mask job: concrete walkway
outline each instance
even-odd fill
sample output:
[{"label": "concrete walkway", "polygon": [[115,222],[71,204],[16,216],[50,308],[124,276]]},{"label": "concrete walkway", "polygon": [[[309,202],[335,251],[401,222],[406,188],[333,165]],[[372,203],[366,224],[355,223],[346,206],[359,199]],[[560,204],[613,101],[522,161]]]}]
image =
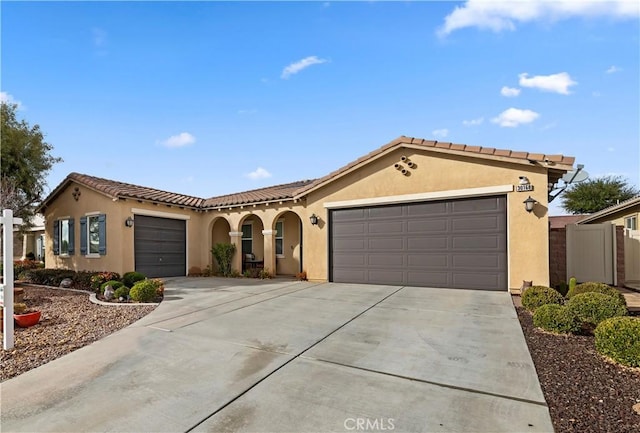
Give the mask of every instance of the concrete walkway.
[{"label": "concrete walkway", "polygon": [[169,280],[163,304],[137,323],[95,343],[2,384],[2,431],[168,431],[172,432],[205,431],[326,431],[383,430],[422,432],[553,432],[551,421],[509,294],[478,291],[337,284],[319,284],[276,280],[186,279]]}]

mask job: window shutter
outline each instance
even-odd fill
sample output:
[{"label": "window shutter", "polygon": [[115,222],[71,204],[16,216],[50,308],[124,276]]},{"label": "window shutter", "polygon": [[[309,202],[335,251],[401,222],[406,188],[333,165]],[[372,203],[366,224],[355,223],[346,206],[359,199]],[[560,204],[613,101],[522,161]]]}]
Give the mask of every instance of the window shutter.
[{"label": "window shutter", "polygon": [[68,254],[70,255],[74,255],[75,251],[75,244],[74,246],[75,240],[75,239],[74,219],[69,219],[69,241]]},{"label": "window shutter", "polygon": [[58,220],[53,221],[53,254],[55,255],[59,255],[59,238],[60,224]]},{"label": "window shutter", "polygon": [[99,251],[100,255],[106,255],[106,217],[105,213],[98,216],[99,226]]},{"label": "window shutter", "polygon": [[82,255],[86,255],[87,253],[87,217],[81,217],[80,220],[80,254]]}]

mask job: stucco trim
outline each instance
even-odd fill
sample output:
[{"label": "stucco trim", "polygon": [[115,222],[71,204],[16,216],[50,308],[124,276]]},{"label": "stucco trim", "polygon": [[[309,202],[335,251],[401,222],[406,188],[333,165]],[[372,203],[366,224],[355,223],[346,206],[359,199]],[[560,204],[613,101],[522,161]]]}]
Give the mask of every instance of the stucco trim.
[{"label": "stucco trim", "polygon": [[136,208],[131,208],[131,212],[135,215],[137,214],[146,216],[159,217],[173,219],[190,220],[191,216],[183,214],[174,213],[166,212],[151,210]]},{"label": "stucco trim", "polygon": [[391,196],[370,198],[331,202],[324,203],[324,207],[328,209],[341,208],[358,207],[376,205],[396,204],[409,202],[422,201],[428,201],[452,198],[459,198],[508,193],[514,190],[514,185],[500,185],[498,186],[439,191],[413,194]]}]

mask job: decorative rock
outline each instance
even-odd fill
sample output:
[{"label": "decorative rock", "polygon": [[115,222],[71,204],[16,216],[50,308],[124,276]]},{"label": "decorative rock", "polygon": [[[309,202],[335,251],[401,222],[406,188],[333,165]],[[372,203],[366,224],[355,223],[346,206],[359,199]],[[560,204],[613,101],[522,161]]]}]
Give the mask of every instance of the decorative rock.
[{"label": "decorative rock", "polygon": [[68,278],[66,278],[62,280],[59,287],[64,288],[70,288],[73,284],[73,283],[72,279]]},{"label": "decorative rock", "polygon": [[114,299],[115,292],[114,292],[113,288],[109,285],[105,286],[104,297],[106,300],[110,300]]},{"label": "decorative rock", "polygon": [[633,407],[633,409],[636,414],[640,415],[640,403],[636,403]]}]

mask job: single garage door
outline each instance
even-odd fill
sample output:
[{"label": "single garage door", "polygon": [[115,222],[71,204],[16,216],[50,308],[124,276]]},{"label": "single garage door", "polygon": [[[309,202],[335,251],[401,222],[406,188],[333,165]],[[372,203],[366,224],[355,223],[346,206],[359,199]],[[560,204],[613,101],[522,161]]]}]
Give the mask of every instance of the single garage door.
[{"label": "single garage door", "polygon": [[336,282],[384,284],[492,290],[507,290],[506,196],[497,196],[383,206],[330,210],[330,280]]},{"label": "single garage door", "polygon": [[186,221],[182,220],[136,215],[134,227],[135,269],[149,277],[159,277],[182,276],[186,275]]}]

